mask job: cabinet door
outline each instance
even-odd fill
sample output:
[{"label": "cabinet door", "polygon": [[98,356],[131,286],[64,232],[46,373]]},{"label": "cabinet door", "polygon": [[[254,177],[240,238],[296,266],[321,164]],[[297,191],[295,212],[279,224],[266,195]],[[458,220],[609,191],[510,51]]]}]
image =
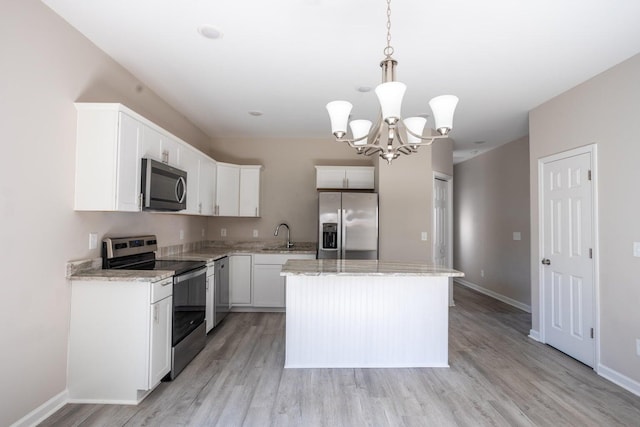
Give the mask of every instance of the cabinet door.
[{"label": "cabinet door", "polygon": [[329,189],[338,189],[345,188],[345,169],[342,167],[316,167],[316,188]]},{"label": "cabinet door", "polygon": [[117,211],[140,211],[141,154],[140,154],[143,125],[138,121],[123,113],[119,113],[119,129],[116,180],[116,201],[115,205]]},{"label": "cabinet door", "polygon": [[167,297],[151,305],[150,334],[149,390],[155,387],[160,381],[171,369],[171,355],[172,313],[172,297]]},{"label": "cabinet door", "polygon": [[148,126],[144,125],[143,130],[142,139],[141,158],[150,158],[159,161],[163,161],[162,154],[162,145],[163,135],[158,132],[154,129]]},{"label": "cabinet door", "polygon": [[285,308],[285,278],[280,276],[282,265],[259,265],[254,265],[253,302],[253,307],[262,307]]},{"label": "cabinet door", "polygon": [[374,167],[345,167],[346,188],[353,189],[374,189]]},{"label": "cabinet door", "polygon": [[238,166],[218,163],[217,167],[216,215],[221,216],[238,216],[239,210],[239,190],[240,174]]},{"label": "cabinet door", "polygon": [[214,287],[214,267],[208,267],[206,281],[206,309],[205,313],[206,325],[206,331],[207,333],[213,329],[214,323],[214,294],[215,296]]},{"label": "cabinet door", "polygon": [[214,214],[214,206],[215,184],[216,180],[215,173],[215,161],[205,158],[200,158],[199,175],[199,187],[198,191],[199,197],[199,214],[211,216]]},{"label": "cabinet door", "polygon": [[245,167],[240,167],[240,183],[239,206],[239,215],[249,217],[259,217],[260,182],[260,168],[254,167],[249,168]]},{"label": "cabinet door", "polygon": [[186,210],[182,213],[191,214],[200,214],[199,185],[199,176],[200,154],[197,152],[186,147],[182,147],[180,151],[181,163],[181,169],[187,171],[187,205]]},{"label": "cabinet door", "polygon": [[252,304],[251,279],[251,271],[252,267],[251,262],[251,255],[235,255],[229,257],[229,277],[231,297],[231,305],[243,305],[247,306]]}]

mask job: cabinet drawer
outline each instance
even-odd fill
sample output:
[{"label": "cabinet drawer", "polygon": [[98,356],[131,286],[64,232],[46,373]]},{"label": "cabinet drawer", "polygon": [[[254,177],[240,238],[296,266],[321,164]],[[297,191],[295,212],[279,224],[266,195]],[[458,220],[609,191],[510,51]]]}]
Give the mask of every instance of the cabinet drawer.
[{"label": "cabinet drawer", "polygon": [[151,303],[154,303],[172,295],[172,288],[173,278],[169,278],[151,284]]}]

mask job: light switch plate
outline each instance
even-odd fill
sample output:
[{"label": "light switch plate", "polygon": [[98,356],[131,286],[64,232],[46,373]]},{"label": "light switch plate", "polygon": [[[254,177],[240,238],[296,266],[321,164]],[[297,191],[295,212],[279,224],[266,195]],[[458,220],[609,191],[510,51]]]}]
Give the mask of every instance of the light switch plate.
[{"label": "light switch plate", "polygon": [[640,257],[640,242],[634,242],[633,245],[633,256],[636,257]]},{"label": "light switch plate", "polygon": [[426,231],[422,231],[424,232],[421,232],[421,240],[423,241],[427,241],[428,239],[428,235]]},{"label": "light switch plate", "polygon": [[636,352],[639,357],[640,355],[640,338],[638,339],[636,339]]},{"label": "light switch plate", "polygon": [[184,238],[184,230],[180,230],[179,235],[180,240],[183,240]]},{"label": "light switch plate", "polygon": [[516,241],[520,241],[521,239],[521,232],[513,232],[513,240]]},{"label": "light switch plate", "polygon": [[253,232],[253,237],[255,238],[259,237],[259,234],[257,229],[254,229]]}]

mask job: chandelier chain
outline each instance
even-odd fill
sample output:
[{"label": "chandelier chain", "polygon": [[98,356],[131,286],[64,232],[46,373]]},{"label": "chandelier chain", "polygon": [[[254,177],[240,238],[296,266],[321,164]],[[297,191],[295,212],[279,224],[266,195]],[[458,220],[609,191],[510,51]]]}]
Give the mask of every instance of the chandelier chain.
[{"label": "chandelier chain", "polygon": [[386,37],[387,41],[387,45],[384,50],[383,52],[388,59],[391,58],[392,54],[394,53],[394,49],[391,45],[391,10],[390,6],[391,0],[387,0],[387,9],[386,13],[387,17],[387,25],[386,23],[387,31],[387,35]]}]

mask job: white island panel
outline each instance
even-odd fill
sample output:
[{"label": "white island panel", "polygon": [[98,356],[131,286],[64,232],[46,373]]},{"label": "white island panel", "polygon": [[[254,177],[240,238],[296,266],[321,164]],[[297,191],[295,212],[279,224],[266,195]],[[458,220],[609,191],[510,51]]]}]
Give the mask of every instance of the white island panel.
[{"label": "white island panel", "polygon": [[290,273],[286,274],[286,368],[400,367],[448,367],[448,276],[417,275],[411,276],[383,275],[314,275]]}]

